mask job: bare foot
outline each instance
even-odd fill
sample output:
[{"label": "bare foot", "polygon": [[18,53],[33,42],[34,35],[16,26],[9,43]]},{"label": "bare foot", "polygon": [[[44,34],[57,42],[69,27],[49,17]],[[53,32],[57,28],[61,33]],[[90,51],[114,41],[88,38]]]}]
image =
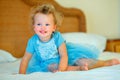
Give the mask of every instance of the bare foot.
[{"label": "bare foot", "polygon": [[80,65],[80,70],[83,71],[89,70],[88,69],[88,64],[87,63],[85,64],[81,66]]},{"label": "bare foot", "polygon": [[105,63],[105,66],[110,66],[120,64],[120,61],[117,59],[109,59],[111,60],[107,60]]}]

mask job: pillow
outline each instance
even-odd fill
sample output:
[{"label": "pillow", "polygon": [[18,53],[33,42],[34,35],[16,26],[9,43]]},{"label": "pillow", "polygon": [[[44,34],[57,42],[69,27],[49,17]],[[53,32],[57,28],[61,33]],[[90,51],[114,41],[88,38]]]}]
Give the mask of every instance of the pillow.
[{"label": "pillow", "polygon": [[9,62],[11,62],[17,60],[17,58],[13,57],[10,53],[4,50],[1,50],[0,48],[0,63]]},{"label": "pillow", "polygon": [[101,51],[103,52],[105,50],[106,46],[106,41],[107,41],[106,37],[105,37],[101,35],[87,33],[81,32],[74,32],[70,33],[62,33],[63,38],[67,41],[65,42],[70,42],[84,45],[91,45],[95,47]]}]

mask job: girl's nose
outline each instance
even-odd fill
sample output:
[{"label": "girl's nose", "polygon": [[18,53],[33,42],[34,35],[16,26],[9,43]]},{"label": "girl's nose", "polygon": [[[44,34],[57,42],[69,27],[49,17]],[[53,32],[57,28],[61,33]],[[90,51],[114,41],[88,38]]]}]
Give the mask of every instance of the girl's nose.
[{"label": "girl's nose", "polygon": [[46,29],[46,26],[42,26],[41,29]]}]

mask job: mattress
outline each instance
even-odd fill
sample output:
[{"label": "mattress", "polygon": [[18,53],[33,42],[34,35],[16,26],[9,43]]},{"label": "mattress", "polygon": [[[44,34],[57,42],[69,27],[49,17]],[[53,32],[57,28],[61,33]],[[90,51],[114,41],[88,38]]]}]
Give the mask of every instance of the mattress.
[{"label": "mattress", "polygon": [[[74,71],[58,72],[54,73],[48,72],[37,72],[29,74],[18,74],[19,70],[19,67],[21,59],[18,59],[12,62],[0,63],[0,80],[120,80],[120,64],[116,65],[110,66],[101,67],[93,69],[86,71]],[[105,60],[109,59],[116,58],[120,60],[120,53],[107,52],[103,52],[102,54],[101,52],[99,59],[101,60]]]}]

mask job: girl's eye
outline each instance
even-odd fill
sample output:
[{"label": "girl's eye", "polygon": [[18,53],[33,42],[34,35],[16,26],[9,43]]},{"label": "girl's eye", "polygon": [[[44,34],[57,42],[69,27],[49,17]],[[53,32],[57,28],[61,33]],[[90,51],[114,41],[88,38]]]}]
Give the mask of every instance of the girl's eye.
[{"label": "girl's eye", "polygon": [[49,26],[51,24],[46,24],[46,26]]},{"label": "girl's eye", "polygon": [[36,24],[39,26],[41,26],[41,24]]}]

